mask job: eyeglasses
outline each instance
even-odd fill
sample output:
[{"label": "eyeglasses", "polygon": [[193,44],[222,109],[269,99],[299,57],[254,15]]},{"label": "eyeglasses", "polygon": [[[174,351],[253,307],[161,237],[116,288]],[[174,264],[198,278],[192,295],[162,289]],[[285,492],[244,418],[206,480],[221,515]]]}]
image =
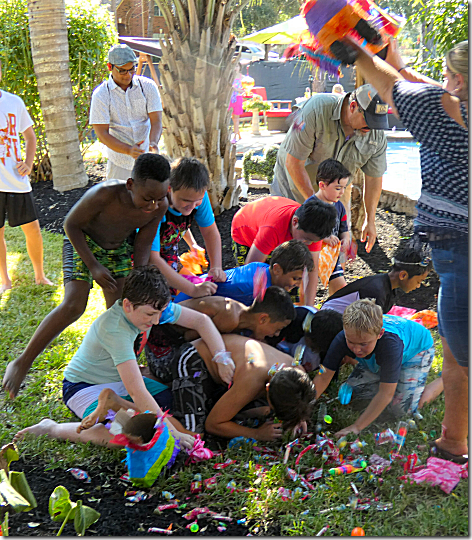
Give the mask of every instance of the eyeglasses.
[{"label": "eyeglasses", "polygon": [[130,69],[123,69],[113,65],[118,72],[119,74],[124,75],[128,73],[132,74],[136,72],[136,70],[137,66],[135,65]]}]

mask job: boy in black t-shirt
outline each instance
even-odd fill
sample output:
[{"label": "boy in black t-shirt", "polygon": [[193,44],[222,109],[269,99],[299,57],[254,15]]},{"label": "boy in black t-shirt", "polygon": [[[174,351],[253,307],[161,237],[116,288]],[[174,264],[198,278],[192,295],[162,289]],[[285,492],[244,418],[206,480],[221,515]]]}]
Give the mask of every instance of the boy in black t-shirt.
[{"label": "boy in black t-shirt", "polygon": [[353,302],[360,299],[371,298],[381,307],[384,314],[388,313],[396,301],[396,289],[400,289],[406,293],[416,290],[426,278],[432,268],[432,260],[413,248],[404,248],[396,254],[392,260],[393,266],[389,273],[366,277],[353,281],[328,298],[324,303],[321,309],[333,309],[341,313]]}]

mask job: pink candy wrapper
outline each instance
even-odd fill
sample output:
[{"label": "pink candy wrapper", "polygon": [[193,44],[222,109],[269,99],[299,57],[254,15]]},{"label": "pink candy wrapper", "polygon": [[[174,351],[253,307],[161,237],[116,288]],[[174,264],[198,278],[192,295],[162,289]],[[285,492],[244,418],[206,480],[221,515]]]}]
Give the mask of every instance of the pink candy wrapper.
[{"label": "pink candy wrapper", "polygon": [[427,465],[409,474],[402,476],[401,479],[408,480],[417,483],[425,482],[435,486],[439,486],[445,493],[450,494],[459,482],[461,478],[468,478],[468,463],[461,465],[435,457],[430,457],[427,461]]},{"label": "pink candy wrapper", "polygon": [[232,460],[228,458],[224,463],[218,463],[214,465],[213,464],[213,468],[218,470],[223,469],[237,462],[235,461],[237,460]]},{"label": "pink candy wrapper", "polygon": [[207,514],[211,512],[209,508],[207,507],[198,507],[183,515],[183,517],[187,520],[192,520],[196,519],[197,516],[201,514]]},{"label": "pink candy wrapper", "polygon": [[187,451],[191,463],[197,463],[203,461],[208,460],[214,457],[214,453],[211,450],[204,447],[204,441],[202,441],[200,436],[198,433],[195,439],[194,444],[192,449]]},{"label": "pink candy wrapper", "polygon": [[71,472],[71,473],[73,477],[79,480],[85,480],[87,484],[91,482],[91,480],[87,472],[81,469],[77,468],[71,468],[66,471]]},{"label": "pink candy wrapper", "polygon": [[378,454],[372,454],[369,459],[369,464],[366,469],[367,472],[370,472],[380,476],[384,471],[389,470],[391,465],[390,461],[377,455]]}]

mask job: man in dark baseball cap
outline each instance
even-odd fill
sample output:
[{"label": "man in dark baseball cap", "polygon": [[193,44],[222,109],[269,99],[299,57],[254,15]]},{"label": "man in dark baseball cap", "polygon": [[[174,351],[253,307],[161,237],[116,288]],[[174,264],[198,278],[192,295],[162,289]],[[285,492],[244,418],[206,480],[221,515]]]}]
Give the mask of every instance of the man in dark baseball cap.
[{"label": "man in dark baseball cap", "polygon": [[367,84],[360,87],[356,90],[354,99],[357,101],[359,109],[362,109],[367,126],[371,129],[380,129],[384,130],[389,129],[388,118],[388,105],[380,99],[377,90],[369,84]]}]

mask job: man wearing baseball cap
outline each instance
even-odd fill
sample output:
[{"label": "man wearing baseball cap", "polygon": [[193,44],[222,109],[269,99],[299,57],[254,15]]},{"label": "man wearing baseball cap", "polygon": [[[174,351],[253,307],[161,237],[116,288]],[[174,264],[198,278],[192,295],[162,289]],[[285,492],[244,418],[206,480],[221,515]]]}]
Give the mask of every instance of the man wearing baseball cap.
[{"label": "man wearing baseball cap", "polygon": [[158,152],[158,144],[162,131],[162,105],[157,85],[152,79],[135,75],[137,59],[132,49],[125,44],[117,44],[111,48],[108,54],[108,68],[111,76],[95,89],[92,95],[89,121],[92,125],[100,141],[106,146],[107,164],[107,179],[127,180],[131,175],[135,160],[141,154],[147,152]]},{"label": "man wearing baseball cap", "polygon": [[[331,158],[338,160],[354,175],[359,168],[365,173],[365,203],[367,214],[367,223],[362,233],[362,242],[367,240],[366,251],[370,251],[376,241],[375,214],[382,187],[382,177],[386,169],[386,155],[387,141],[383,130],[388,129],[388,106],[380,99],[376,90],[370,85],[363,85],[351,93],[340,95],[324,93],[316,94],[306,101],[294,115],[293,122],[278,152],[270,194],[286,197],[302,203],[316,192],[316,175],[319,164],[326,159]],[[348,203],[351,191],[347,188],[344,200]]]}]

